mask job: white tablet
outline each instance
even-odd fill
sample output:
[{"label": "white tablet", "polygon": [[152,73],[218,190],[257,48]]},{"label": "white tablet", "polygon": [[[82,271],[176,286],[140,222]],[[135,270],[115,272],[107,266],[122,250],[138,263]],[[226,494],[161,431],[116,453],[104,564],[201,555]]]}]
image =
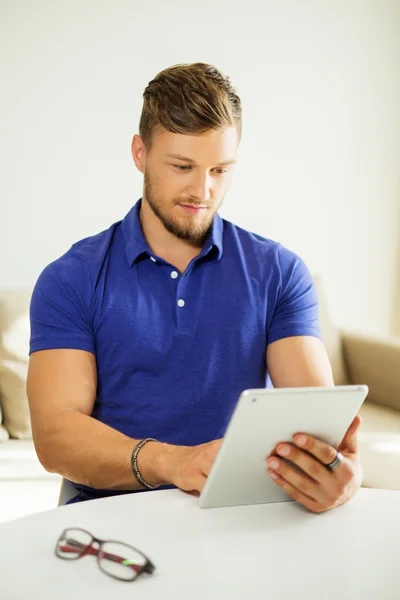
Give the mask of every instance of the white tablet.
[{"label": "white tablet", "polygon": [[266,460],[279,442],[293,442],[292,436],[298,432],[307,433],[327,442],[334,447],[338,447],[351,423],[358,412],[368,392],[368,387],[363,385],[348,386],[300,388],[258,389],[244,391],[240,397],[229,424],[220,449],[199,499],[200,507],[204,508],[287,501],[291,498],[268,476]]}]

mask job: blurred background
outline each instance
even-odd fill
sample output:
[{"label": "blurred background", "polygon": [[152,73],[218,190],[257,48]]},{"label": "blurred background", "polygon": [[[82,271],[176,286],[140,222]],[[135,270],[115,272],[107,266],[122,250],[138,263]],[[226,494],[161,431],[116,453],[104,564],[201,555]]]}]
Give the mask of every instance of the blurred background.
[{"label": "blurred background", "polygon": [[400,333],[400,58],[400,3],[396,0],[293,0],[203,1],[196,6],[179,0],[149,2],[78,0],[1,0],[0,5],[1,132],[0,149],[0,200],[1,204],[0,279],[2,288],[31,288],[43,267],[68,249],[78,239],[97,233],[125,215],[142,192],[142,180],[130,157],[130,140],[137,130],[145,85],[162,69],[177,63],[200,61],[212,63],[230,77],[243,101],[243,136],[236,173],[221,214],[228,219],[259,234],[279,241],[301,255],[313,273],[321,276],[332,316],[338,326],[377,333]]}]

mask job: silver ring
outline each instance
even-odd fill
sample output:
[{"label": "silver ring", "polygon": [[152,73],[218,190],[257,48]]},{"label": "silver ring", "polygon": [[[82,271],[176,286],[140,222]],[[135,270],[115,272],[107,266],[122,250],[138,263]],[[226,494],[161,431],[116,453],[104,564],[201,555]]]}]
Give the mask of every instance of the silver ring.
[{"label": "silver ring", "polygon": [[339,452],[338,451],[336,457],[330,464],[326,465],[330,470],[334,470],[335,469],[341,465],[344,459],[343,455]]}]

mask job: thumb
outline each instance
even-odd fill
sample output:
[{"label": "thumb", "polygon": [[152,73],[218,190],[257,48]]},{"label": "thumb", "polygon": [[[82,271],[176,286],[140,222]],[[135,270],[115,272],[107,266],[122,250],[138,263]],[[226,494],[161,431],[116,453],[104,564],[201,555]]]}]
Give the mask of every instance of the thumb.
[{"label": "thumb", "polygon": [[219,451],[223,441],[223,438],[218,438],[220,439],[212,440],[214,441],[210,442],[210,446],[213,452],[216,455]]},{"label": "thumb", "polygon": [[339,451],[353,454],[357,453],[358,445],[357,436],[362,420],[360,415],[357,415],[354,419],[347,431],[339,447]]}]

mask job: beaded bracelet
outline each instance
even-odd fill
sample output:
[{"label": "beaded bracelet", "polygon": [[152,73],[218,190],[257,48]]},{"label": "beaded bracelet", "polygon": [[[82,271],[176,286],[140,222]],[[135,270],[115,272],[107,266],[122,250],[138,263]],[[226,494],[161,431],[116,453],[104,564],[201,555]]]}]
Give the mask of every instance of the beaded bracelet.
[{"label": "beaded bracelet", "polygon": [[151,442],[158,442],[158,440],[151,438],[147,438],[140,441],[135,447],[132,453],[131,458],[131,464],[133,473],[136,479],[140,485],[147,489],[153,490],[160,486],[153,486],[146,482],[141,475],[138,468],[137,461],[137,457],[140,450],[146,443]]}]

